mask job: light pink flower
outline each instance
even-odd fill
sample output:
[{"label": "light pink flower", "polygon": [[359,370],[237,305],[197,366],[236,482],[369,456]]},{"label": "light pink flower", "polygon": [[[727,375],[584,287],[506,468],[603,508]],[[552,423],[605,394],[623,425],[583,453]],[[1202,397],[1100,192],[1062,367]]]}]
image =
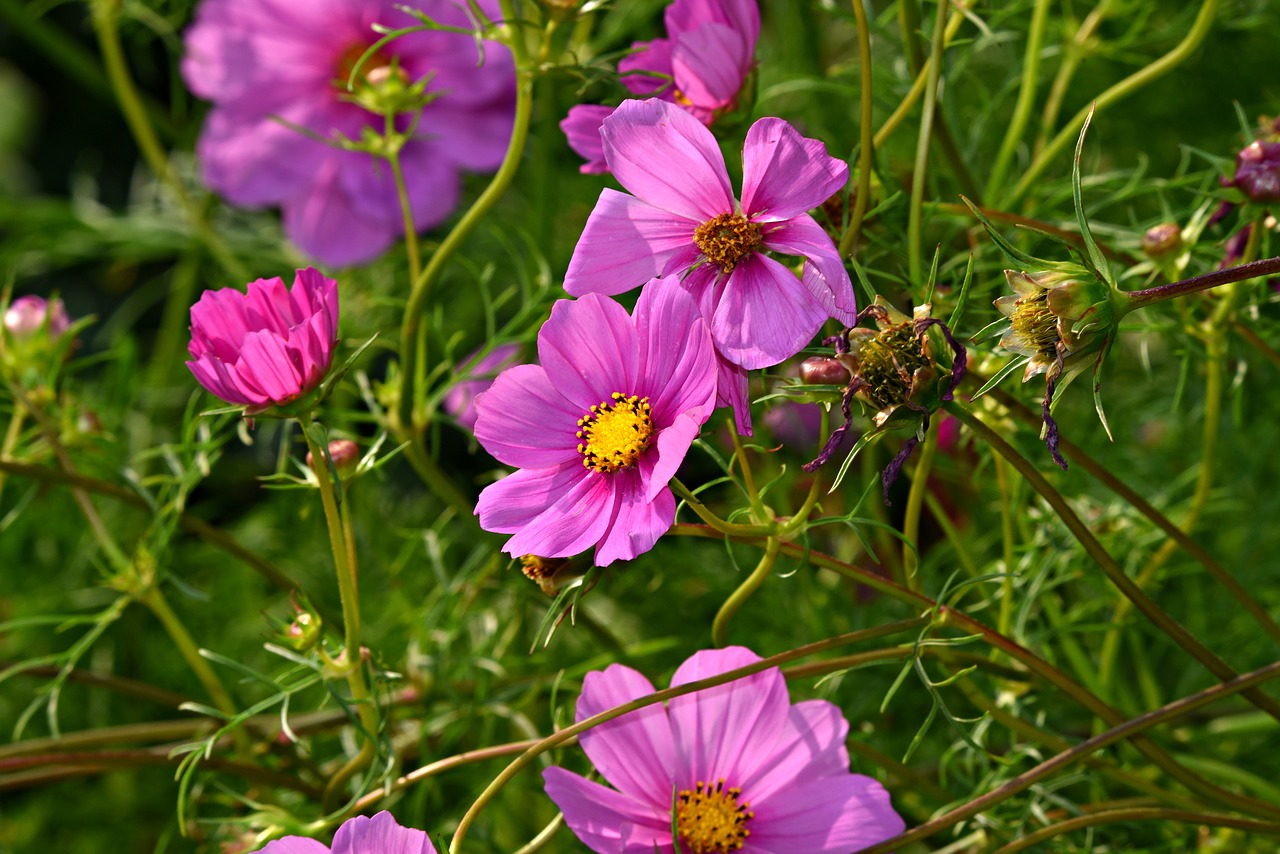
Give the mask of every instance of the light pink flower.
[{"label": "light pink flower", "polygon": [[[752,69],[755,47],[761,30],[757,0],[677,0],[668,7],[664,15],[668,38],[632,44],[633,52],[617,63],[622,83],[637,97],[656,97],[677,105],[709,127],[720,114],[736,109],[740,92]],[[602,120],[612,112],[612,108],[594,105],[573,106],[561,126],[573,150],[589,162],[579,168],[582,173],[607,173],[599,131]]]},{"label": "light pink flower", "polygon": [[[207,184],[234,204],[249,207],[281,206],[286,235],[309,255],[328,264],[349,265],[374,259],[404,233],[402,215],[388,163],[367,153],[342,150],[312,137],[359,140],[367,129],[381,134],[385,119],[354,102],[344,88],[356,61],[381,36],[372,26],[405,27],[420,23],[398,5],[421,10],[441,25],[470,28],[464,3],[436,0],[203,0],[185,37],[184,79],[195,94],[214,103],[196,149]],[[360,68],[366,80],[385,74],[394,59],[409,83],[431,76],[427,91],[439,95],[424,107],[413,137],[399,154],[416,226],[422,230],[440,224],[458,204],[461,171],[487,171],[500,165],[514,117],[514,71],[506,47],[484,41],[480,63],[475,39],[464,33],[431,31],[411,33],[391,41]],[[496,12],[497,2],[480,0],[486,13]],[[407,130],[414,117],[402,114],[399,129]]]},{"label": "light pink flower", "polygon": [[[851,773],[845,742],[849,725],[835,705],[819,699],[792,704],[780,669],[772,669],[623,715],[580,734],[578,743],[612,789],[555,766],[544,771],[545,789],[581,841],[599,854],[667,854],[674,851],[672,827],[675,823],[683,852],[734,852],[740,854],[845,854],[898,835],[906,826],[890,805],[888,793],[872,778]],[[578,721],[655,692],[652,684],[636,670],[618,664],[587,674],[577,706]],[[704,679],[761,660],[743,646],[697,652],[674,673],[672,687]]]},{"label": "light pink flower", "polygon": [[272,842],[260,850],[260,854],[438,854],[425,831],[400,826],[389,812],[383,811],[372,817],[356,816],[343,823],[335,834],[332,848],[307,837],[289,836]]},{"label": "light pink flower", "polygon": [[520,347],[514,343],[497,346],[482,358],[477,358],[478,350],[469,355],[458,369],[462,376],[450,389],[442,401],[445,411],[454,417],[462,426],[474,431],[477,415],[474,401],[477,396],[491,387],[498,372],[516,363],[519,359]]},{"label": "light pink flower", "polygon": [[48,324],[47,329],[50,339],[56,339],[66,332],[71,324],[61,299],[46,300],[42,297],[34,295],[24,295],[13,300],[5,311],[3,319],[4,328],[14,339],[19,340],[30,338],[40,332]]},{"label": "light pink flower", "polygon": [[476,511],[485,530],[513,534],[503,549],[514,556],[569,557],[595,545],[595,563],[601,566],[648,551],[674,521],[675,501],[668,484],[713,409],[716,386],[715,356],[708,331],[693,300],[672,280],[661,280],[643,290],[632,317],[615,301],[595,295],[556,302],[538,337],[539,365],[518,365],[501,373],[490,389],[477,397],[476,438],[497,460],[520,469],[483,490]]},{"label": "light pink flower", "polygon": [[[828,316],[850,326],[857,321],[856,304],[850,278],[830,237],[808,213],[846,184],[847,164],[826,154],[824,143],[803,137],[780,118],[764,118],[752,125],[745,140],[742,203],[734,198],[724,161],[713,135],[689,114],[661,100],[627,101],[602,125],[605,155],[616,180],[634,196],[605,188],[590,216],[569,265],[563,286],[571,294],[619,294],[660,275],[689,273],[682,284],[693,293],[709,321],[718,352],[730,363],[746,370],[775,365],[806,347]],[[765,252],[805,258],[800,277]]]},{"label": "light pink flower", "polygon": [[251,413],[293,401],[317,387],[330,368],[337,338],[338,300],[337,283],[312,268],[298,269],[292,288],[287,290],[280,277],[251,281],[246,294],[232,288],[205,292],[191,310],[190,370],[203,387],[226,402],[248,406]]}]

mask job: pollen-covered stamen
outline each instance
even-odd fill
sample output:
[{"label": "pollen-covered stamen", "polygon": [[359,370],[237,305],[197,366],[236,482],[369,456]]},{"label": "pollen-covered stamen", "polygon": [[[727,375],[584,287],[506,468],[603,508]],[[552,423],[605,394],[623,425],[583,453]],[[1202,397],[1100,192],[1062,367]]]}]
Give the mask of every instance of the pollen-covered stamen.
[{"label": "pollen-covered stamen", "polygon": [[1057,318],[1049,308],[1046,290],[1039,290],[1032,295],[1018,299],[1014,306],[1010,319],[1012,329],[1027,350],[1033,350],[1040,355],[1053,360],[1057,355],[1057,344],[1060,339]]},{"label": "pollen-covered stamen", "polygon": [[699,780],[694,790],[679,790],[677,797],[675,822],[681,849],[686,854],[726,854],[742,849],[750,832],[746,824],[755,814],[749,810],[749,804],[740,800],[742,793],[739,787],[726,788],[721,778],[713,787]]},{"label": "pollen-covered stamen", "polygon": [[903,403],[911,392],[914,374],[917,369],[928,367],[931,363],[924,353],[922,343],[911,322],[893,326],[880,332],[872,339],[864,344],[860,354],[860,375],[865,384],[866,395],[881,410]]},{"label": "pollen-covered stamen", "polygon": [[649,445],[653,432],[649,399],[615,392],[610,400],[591,407],[591,412],[579,420],[576,436],[581,440],[576,450],[582,455],[585,467],[604,473],[611,473],[636,464],[641,454]]},{"label": "pollen-covered stamen", "polygon": [[762,243],[761,226],[749,221],[740,213],[720,215],[703,223],[695,231],[693,240],[709,262],[718,265],[724,274],[731,272],[740,259],[758,249]]}]

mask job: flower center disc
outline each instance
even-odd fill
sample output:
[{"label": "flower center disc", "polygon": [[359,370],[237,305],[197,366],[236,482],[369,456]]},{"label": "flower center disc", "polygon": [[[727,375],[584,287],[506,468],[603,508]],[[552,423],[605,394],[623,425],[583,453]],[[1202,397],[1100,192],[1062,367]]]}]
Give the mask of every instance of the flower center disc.
[{"label": "flower center disc", "polygon": [[861,356],[861,375],[867,385],[868,397],[882,409],[903,403],[911,391],[912,380],[916,370],[929,366],[929,361],[924,355],[922,346],[910,323],[903,323],[884,330],[865,346]]},{"label": "flower center disc", "polygon": [[340,56],[337,63],[334,86],[343,92],[347,92],[347,86],[359,63],[359,70],[354,82],[357,88],[362,85],[386,76],[387,70],[391,65],[391,58],[379,51],[375,51],[360,64],[361,59],[369,50],[369,45],[358,42],[349,46]]},{"label": "flower center disc", "polygon": [[694,242],[710,262],[719,266],[724,273],[730,273],[740,259],[756,250],[762,243],[760,226],[747,220],[741,213],[720,215],[701,224],[694,232]]},{"label": "flower center disc", "polygon": [[694,790],[679,790],[676,807],[676,824],[681,850],[689,854],[727,854],[742,849],[750,832],[745,825],[755,814],[748,810],[749,804],[738,801],[742,791],[737,787],[726,789],[722,778],[712,787],[700,781]]},{"label": "flower center disc", "polygon": [[1056,358],[1058,337],[1057,319],[1049,308],[1046,291],[1041,290],[1035,294],[1017,301],[1010,320],[1013,331],[1020,337],[1027,347],[1049,358]]},{"label": "flower center disc", "polygon": [[575,434],[581,441],[576,449],[583,456],[584,467],[604,473],[610,473],[634,465],[649,444],[652,434],[651,409],[648,397],[640,398],[615,392],[608,401],[591,407],[591,412],[578,421],[579,431]]}]

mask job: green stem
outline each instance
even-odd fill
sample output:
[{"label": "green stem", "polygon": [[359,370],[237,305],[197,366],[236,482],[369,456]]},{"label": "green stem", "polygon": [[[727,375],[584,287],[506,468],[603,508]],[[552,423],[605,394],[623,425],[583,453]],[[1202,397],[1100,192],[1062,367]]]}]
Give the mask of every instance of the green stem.
[{"label": "green stem", "polygon": [[1020,199],[1033,186],[1050,162],[1067,146],[1075,141],[1081,127],[1092,110],[1102,110],[1162,76],[1186,60],[1200,45],[1212,25],[1220,0],[1203,0],[1200,10],[1191,29],[1180,43],[1166,54],[1103,92],[1092,105],[1081,109],[1072,119],[1034,159],[1012,192],[1009,205]]},{"label": "green stem", "polygon": [[[932,72],[933,62],[931,58],[917,75],[912,86],[897,108],[875,133],[873,140],[873,148],[880,151],[888,139],[896,130],[924,93],[928,79]],[[963,10],[956,10],[948,23],[941,45],[944,50],[959,29],[964,20]]]},{"label": "green stem", "polygon": [[[410,282],[416,282],[420,276],[421,268],[419,239],[400,159],[400,147],[394,144],[384,155],[390,166],[402,215],[409,278]],[[394,115],[387,115],[384,132],[385,138],[390,139],[396,132]]]},{"label": "green stem", "polygon": [[745,537],[772,536],[775,532],[775,525],[746,525],[728,522],[718,517],[690,490],[677,478],[672,477],[670,484],[673,493],[684,501],[691,510],[710,527],[727,536]]},{"label": "green stem", "polygon": [[751,513],[752,521],[757,524],[767,524],[770,519],[770,514],[763,504],[756,486],[754,476],[741,439],[734,425],[734,415],[729,413],[729,430],[734,448],[734,457],[737,461],[741,472],[743,487],[751,507]]},{"label": "green stem", "polygon": [[1239,676],[1129,720],[1052,757],[995,789],[911,830],[863,850],[860,854],[883,854],[929,836],[974,816],[1029,788],[1037,782],[1109,745],[1237,693],[1242,693],[1280,675],[1280,661],[1244,675]]},{"label": "green stem", "polygon": [[[960,419],[997,453],[1010,462],[1055,511],[1064,524],[1112,583],[1154,624],[1216,677],[1224,681],[1236,678],[1238,674],[1220,658],[1201,644],[1191,633],[1174,620],[1143,592],[1114,560],[1057,490],[1053,488],[1035,466],[1013,448],[998,434],[967,409],[953,402],[946,405],[948,411]],[[1280,721],[1280,704],[1266,694],[1247,685],[1243,695],[1254,705]]]},{"label": "green stem", "polygon": [[[421,367],[416,364],[423,317],[433,285],[464,241],[489,212],[509,187],[519,168],[521,157],[527,142],[532,109],[533,70],[528,67],[523,39],[517,32],[511,40],[511,48],[515,57],[517,72],[516,103],[512,135],[501,166],[487,187],[435,251],[423,272],[414,280],[402,321],[399,352],[401,361],[401,392],[396,418],[400,435],[406,437],[421,431],[429,414],[417,411],[419,401],[426,391],[417,386],[419,376],[424,375]],[[501,0],[504,17],[513,28],[519,19],[510,0]]]},{"label": "green stem", "polygon": [[[1126,720],[1121,713],[1052,664],[1025,647],[956,609],[941,605],[926,596],[896,584],[878,573],[846,562],[797,544],[783,543],[780,550],[782,554],[802,559],[817,567],[831,571],[914,608],[938,613],[949,625],[962,632],[979,636],[983,642],[1019,663],[1112,727]],[[1168,775],[1202,797],[1215,803],[1255,814],[1275,818],[1280,817],[1280,806],[1240,795],[1222,788],[1181,765],[1161,747],[1144,735],[1138,734],[1132,740],[1132,746]],[[708,527],[681,524],[673,526],[669,534],[717,539],[721,535]],[[752,545],[763,546],[763,539],[739,540]]]},{"label": "green stem", "polygon": [[923,198],[927,182],[928,153],[932,139],[933,124],[944,49],[947,40],[945,36],[948,5],[948,0],[939,0],[927,80],[924,95],[923,111],[918,137],[911,186],[907,230],[910,285],[914,288],[923,288],[922,259],[922,214]]},{"label": "green stem", "polygon": [[838,251],[842,258],[852,254],[869,204],[875,149],[872,130],[873,113],[872,60],[869,25],[862,0],[851,0],[857,27],[858,41],[860,96],[860,129],[858,179],[853,212],[840,240]]},{"label": "green stem", "polygon": [[1029,834],[998,849],[994,854],[1013,854],[1048,839],[1078,830],[1103,824],[1140,821],[1178,822],[1197,825],[1227,827],[1271,835],[1280,835],[1280,823],[1256,821],[1223,814],[1207,813],[1198,811],[1151,807],[1133,807],[1095,812],[1054,823]]},{"label": "green stem", "polygon": [[997,627],[999,633],[1009,635],[1012,624],[1014,585],[1016,531],[1014,522],[1012,485],[1008,473],[1008,465],[1003,458],[996,456],[993,460],[1000,497],[1002,541],[1002,562],[1001,599]]},{"label": "green stem", "polygon": [[1109,13],[1114,0],[1102,0],[1096,8],[1090,12],[1072,38],[1062,49],[1062,58],[1041,115],[1040,129],[1032,149],[1033,157],[1041,154],[1047,142],[1047,133],[1056,123],[1070,82],[1085,55],[1094,33]]},{"label": "green stem", "polygon": [[129,72],[117,26],[123,0],[91,0],[93,22],[103,57],[107,74],[121,109],[142,155],[152,172],[166,184],[175,195],[201,240],[227,272],[239,280],[248,281],[249,272],[228,250],[209,225],[202,212],[187,192],[181,181],[171,168],[167,155],[154,130],[145,107]]},{"label": "green stem", "polygon": [[[230,720],[238,714],[237,708],[221,681],[201,654],[197,645],[158,587],[153,585],[138,600],[153,612],[166,631],[185,661],[204,687],[215,707]],[[238,741],[245,739],[244,731],[238,728],[234,732],[240,737]],[[239,746],[247,751],[248,742],[244,740]]]},{"label": "green stem", "polygon": [[779,552],[780,542],[776,536],[767,537],[765,550],[756,568],[726,600],[718,611],[713,621],[712,630],[713,643],[719,648],[728,645],[728,632],[731,621],[741,607],[760,587],[772,572]]},{"label": "green stem", "polygon": [[995,198],[999,189],[1004,186],[1004,181],[1015,151],[1025,129],[1034,104],[1042,45],[1050,0],[1037,0],[1028,32],[1022,75],[1018,97],[1010,122],[995,161],[990,170],[985,193],[989,200]]},{"label": "green stem", "polygon": [[925,435],[915,467],[904,513],[902,554],[904,577],[910,589],[921,590],[921,583],[917,573],[919,560],[919,531],[923,503],[928,490],[928,482],[938,443],[938,432],[941,419],[934,419]]},{"label": "green stem", "polygon": [[842,646],[914,630],[928,622],[928,618],[914,618],[845,634],[836,637],[802,646],[714,676],[655,692],[584,719],[536,742],[505,768],[486,788],[462,818],[449,847],[449,854],[458,854],[462,849],[462,842],[478,815],[509,781],[545,752],[565,744],[587,730],[631,712],[681,696],[717,686],[803,658]]},{"label": "green stem", "polygon": [[377,750],[378,717],[365,676],[364,661],[360,642],[361,626],[359,607],[357,567],[353,559],[355,549],[346,541],[350,525],[343,517],[346,512],[339,504],[339,495],[332,478],[332,465],[327,449],[313,435],[314,423],[309,415],[299,418],[304,438],[314,464],[312,468],[317,478],[342,603],[344,627],[344,661],[352,703],[356,708],[365,739],[360,751],[330,779],[325,792],[325,801],[331,803],[340,792],[343,784],[371,761]]},{"label": "green stem", "polygon": [[1231,267],[1181,281],[1138,291],[1125,292],[1125,313],[1160,302],[1213,288],[1246,280],[1280,273],[1280,257],[1273,257]]},{"label": "green stem", "polygon": [[[20,437],[24,418],[22,406],[15,406],[4,437],[3,442],[0,446],[0,460],[6,460],[10,459]],[[6,470],[0,468],[0,497],[2,497],[7,474]]]}]

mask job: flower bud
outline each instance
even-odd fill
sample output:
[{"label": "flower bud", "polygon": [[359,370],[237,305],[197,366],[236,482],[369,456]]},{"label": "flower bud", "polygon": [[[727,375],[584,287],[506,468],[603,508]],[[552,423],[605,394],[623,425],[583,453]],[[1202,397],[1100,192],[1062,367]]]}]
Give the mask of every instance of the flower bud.
[{"label": "flower bud", "polygon": [[1175,223],[1163,223],[1147,230],[1144,235],[1142,243],[1142,250],[1147,257],[1156,260],[1162,259],[1178,252],[1183,246],[1181,227]]},{"label": "flower bud", "polygon": [[280,630],[283,642],[296,651],[305,652],[315,648],[321,640],[322,628],[322,621],[319,615],[313,611],[307,602],[295,593],[289,597],[295,612],[294,619]]},{"label": "flower bud", "polygon": [[1251,201],[1262,204],[1280,202],[1280,142],[1267,142],[1255,141],[1237,154],[1237,170],[1230,184],[1241,190]]},{"label": "flower bud", "polygon": [[[328,442],[328,455],[341,478],[345,479],[353,473],[361,457],[360,447],[353,441],[345,438]],[[308,452],[306,462],[309,468],[316,471],[316,464],[312,453]]]},{"label": "flower bud", "polygon": [[815,356],[804,359],[800,366],[800,377],[803,383],[809,385],[846,385],[850,378],[849,368],[839,360],[833,357],[821,356]]},{"label": "flower bud", "polygon": [[52,341],[66,332],[71,324],[62,301],[56,298],[50,301],[36,295],[27,295],[15,299],[6,310],[4,316],[4,329],[15,341],[24,341],[30,339],[44,331]]}]

